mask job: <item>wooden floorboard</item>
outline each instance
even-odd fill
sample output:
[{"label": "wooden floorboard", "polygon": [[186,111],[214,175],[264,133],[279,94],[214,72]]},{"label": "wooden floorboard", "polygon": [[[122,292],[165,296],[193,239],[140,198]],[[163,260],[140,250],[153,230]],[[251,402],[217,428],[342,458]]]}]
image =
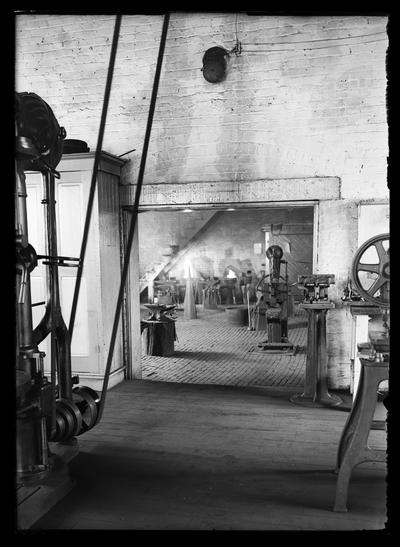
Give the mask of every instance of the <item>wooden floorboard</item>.
[{"label": "wooden floorboard", "polygon": [[[227,386],[175,384],[162,382],[135,381],[121,383],[108,392],[103,419],[96,427],[79,437],[80,452],[70,464],[71,475],[76,482],[74,489],[32,528],[36,530],[63,529],[128,530],[384,530],[386,519],[386,464],[366,463],[356,467],[351,480],[347,513],[332,512],[336,482],[334,470],[338,443],[348,413],[329,408],[315,409],[295,405],[289,402],[290,391]],[[386,448],[386,432],[374,431],[374,446]]]}]

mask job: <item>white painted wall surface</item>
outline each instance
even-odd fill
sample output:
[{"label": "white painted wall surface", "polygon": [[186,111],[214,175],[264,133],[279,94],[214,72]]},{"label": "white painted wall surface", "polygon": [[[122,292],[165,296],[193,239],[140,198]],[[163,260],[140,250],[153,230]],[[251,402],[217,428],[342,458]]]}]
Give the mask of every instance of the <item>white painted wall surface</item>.
[{"label": "white painted wall surface", "polygon": [[[386,30],[387,18],[383,16],[253,16],[231,13],[172,13],[169,26],[145,175],[145,183],[215,181],[247,181],[256,179],[337,176],[341,177],[341,196],[346,199],[387,198],[386,176],[388,148],[387,142],[385,57],[388,44]],[[50,104],[69,137],[86,140],[92,150],[96,145],[115,19],[114,15],[48,15],[22,14],[16,16],[16,90],[36,92]],[[134,148],[123,174],[125,182],[136,182],[162,27],[162,15],[123,15],[103,148],[116,156]],[[210,84],[201,76],[202,56],[208,48],[218,45],[230,50],[235,44],[235,27],[244,50],[240,56],[231,55],[226,80],[219,84]]]}]

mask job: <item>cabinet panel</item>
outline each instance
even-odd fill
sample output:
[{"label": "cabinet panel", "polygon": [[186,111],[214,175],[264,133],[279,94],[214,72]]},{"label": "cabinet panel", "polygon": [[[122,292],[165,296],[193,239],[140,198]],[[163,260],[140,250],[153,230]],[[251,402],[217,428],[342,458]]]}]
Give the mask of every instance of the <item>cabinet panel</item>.
[{"label": "cabinet panel", "polygon": [[[87,289],[86,278],[82,277],[79,296],[76,313],[72,340],[71,343],[71,352],[72,360],[74,364],[73,368],[77,370],[89,370],[93,368],[89,364],[79,363],[73,358],[78,357],[90,358],[89,345],[89,340],[93,342],[93,333],[90,337],[88,322]],[[67,325],[69,324],[71,310],[76,281],[75,277],[60,276],[60,283],[61,303],[64,319]],[[97,369],[97,363],[95,363],[95,372]]]},{"label": "cabinet panel", "polygon": [[[94,198],[74,328],[71,344],[72,373],[79,375],[81,383],[97,389],[101,389],[108,352],[121,275],[120,255],[118,175],[122,161],[104,153],[99,173]],[[58,167],[61,177],[55,180],[55,188],[58,255],[78,258],[81,250],[82,238],[93,167],[93,157],[89,154],[64,155]],[[27,173],[27,197],[29,241],[38,254],[46,254],[45,227],[45,209],[41,201],[43,197],[43,182],[41,173]],[[59,267],[60,302],[64,321],[68,327],[75,287],[77,267]],[[32,302],[40,302],[47,298],[46,268],[40,263],[31,274]],[[114,351],[109,387],[123,379],[122,329],[120,325]],[[48,375],[50,364],[50,335],[38,347],[46,353],[45,370]],[[43,316],[45,308],[41,305],[33,308],[33,327],[37,325]]]},{"label": "cabinet panel", "polygon": [[82,240],[84,218],[83,203],[83,191],[81,182],[73,183],[67,183],[61,182],[57,185],[58,191],[58,224],[59,252],[61,256],[75,257],[79,257]]}]

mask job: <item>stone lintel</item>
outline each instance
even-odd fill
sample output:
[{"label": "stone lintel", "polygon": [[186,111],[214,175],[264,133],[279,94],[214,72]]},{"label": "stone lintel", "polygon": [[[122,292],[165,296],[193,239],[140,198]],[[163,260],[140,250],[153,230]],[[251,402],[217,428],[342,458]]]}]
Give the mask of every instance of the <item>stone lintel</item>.
[{"label": "stone lintel", "polygon": [[[328,200],[340,198],[340,179],[336,177],[313,177],[311,178],[274,179],[268,179],[244,182],[208,182],[186,183],[169,183],[143,184],[140,200],[141,206],[201,204],[236,203],[246,203],[313,200]],[[136,186],[129,186],[131,192],[126,192],[121,205],[128,205],[133,203]],[[126,194],[130,194],[130,200]]]}]

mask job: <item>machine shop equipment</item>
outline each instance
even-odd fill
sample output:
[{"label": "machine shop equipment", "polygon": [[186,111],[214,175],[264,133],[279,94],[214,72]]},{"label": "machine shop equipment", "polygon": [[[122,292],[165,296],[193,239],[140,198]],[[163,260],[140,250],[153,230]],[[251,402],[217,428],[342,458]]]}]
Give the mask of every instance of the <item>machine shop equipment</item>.
[{"label": "machine shop equipment", "polygon": [[[286,353],[293,354],[296,350],[295,346],[288,341],[288,306],[289,290],[287,268],[287,261],[283,260],[283,251],[281,247],[277,245],[271,245],[266,252],[266,256],[269,261],[269,273],[262,276],[256,287],[256,293],[257,301],[253,307],[251,315],[252,325],[249,327],[256,329],[261,317],[265,317],[267,329],[267,340],[258,344],[258,348],[263,351],[269,353]],[[285,271],[284,275],[281,274],[281,265],[285,265]]]},{"label": "machine shop equipment", "polygon": [[328,290],[329,286],[335,283],[335,276],[331,274],[316,274],[312,275],[299,275],[297,284],[299,288],[303,290],[304,294],[304,303],[308,303],[328,301]]},{"label": "machine shop equipment", "polygon": [[[51,108],[43,99],[34,93],[16,93],[15,125],[16,135],[15,233],[16,241],[16,467],[16,479],[18,491],[18,518],[23,524],[32,512],[33,503],[44,504],[43,500],[38,501],[37,497],[50,481],[53,503],[72,486],[72,482],[59,477],[59,471],[77,452],[76,436],[93,427],[96,422],[99,398],[96,392],[88,387],[72,385],[79,383],[79,378],[71,373],[70,337],[61,312],[58,279],[58,266],[75,266],[79,259],[58,256],[54,188],[54,179],[61,177],[55,169],[61,158],[66,131],[58,123]],[[36,171],[42,174],[44,197],[41,203],[45,206],[46,255],[38,255],[29,242],[27,211],[26,171]],[[33,327],[30,274],[38,264],[39,259],[47,268],[47,298],[44,316],[35,329]],[[49,335],[51,340],[50,379],[44,375],[44,352],[39,351],[38,345]],[[28,488],[38,484],[42,489],[36,487],[36,499]]]},{"label": "machine shop equipment", "polygon": [[218,277],[214,276],[211,280],[211,276],[205,280],[205,286],[202,290],[202,302],[205,309],[218,309],[218,304],[221,304],[221,298],[220,289],[221,281]]},{"label": "machine shop equipment", "polygon": [[390,278],[389,233],[372,237],[359,247],[355,255],[352,265],[352,280],[356,290],[356,296],[360,295],[364,301],[360,303],[359,298],[347,304],[360,310],[363,306],[375,307],[381,310],[382,330],[369,332],[369,340],[358,345],[358,355],[361,365],[359,381],[355,397],[341,436],[337,453],[337,462],[336,471],[338,475],[333,511],[346,512],[349,486],[352,472],[355,466],[367,461],[385,463],[387,456],[385,449],[371,448],[368,443],[370,433],[372,429],[386,431],[386,420],[374,420],[379,395],[383,398],[383,405],[389,410],[389,390],[385,394],[380,385],[389,381],[390,342]]},{"label": "machine shop equipment", "polygon": [[343,401],[335,395],[330,394],[328,390],[326,332],[326,313],[336,305],[328,299],[328,287],[335,283],[335,276],[331,274],[298,275],[298,287],[304,291],[304,298],[299,307],[306,311],[308,316],[307,349],[306,369],[305,373],[304,390],[302,394],[296,394],[290,397],[291,402],[313,407],[338,406]]},{"label": "machine shop equipment", "polygon": [[[77,454],[76,436],[93,427],[102,419],[129,266],[129,261],[137,220],[141,190],[170,16],[168,11],[164,16],[162,31],[132,213],[124,259],[101,395],[85,386],[71,387],[79,382],[79,377],[71,377],[70,345],[79,293],[79,289],[96,185],[96,179],[100,158],[122,15],[116,15],[100,123],[80,255],[79,259],[58,256],[56,245],[56,228],[54,190],[54,178],[60,175],[55,169],[61,158],[66,129],[60,127],[49,105],[35,93],[16,93],[15,123],[16,153],[15,215],[16,219],[16,342],[17,426],[17,474],[18,528],[28,528],[71,489],[73,484],[66,472],[66,462]],[[38,257],[29,245],[28,233],[25,172],[30,170],[42,172],[45,188],[47,254],[45,258],[48,272],[46,317],[36,329],[32,329],[32,308],[30,284],[30,272],[35,266]],[[71,308],[69,330],[65,325],[59,306],[58,281],[58,265],[77,266],[75,290]],[[51,338],[51,375],[50,382],[43,374],[43,352],[38,352],[38,345],[49,333]],[[30,482],[34,483],[33,490],[26,487]]]}]

